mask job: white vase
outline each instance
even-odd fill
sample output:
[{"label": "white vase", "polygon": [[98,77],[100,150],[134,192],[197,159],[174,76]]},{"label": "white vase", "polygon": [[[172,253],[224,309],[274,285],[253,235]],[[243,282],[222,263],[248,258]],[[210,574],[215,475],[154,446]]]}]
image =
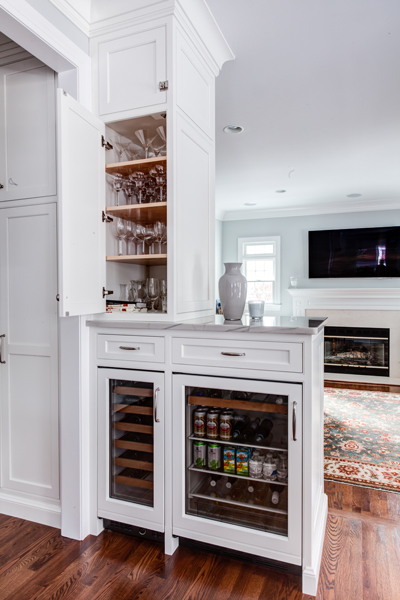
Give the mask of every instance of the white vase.
[{"label": "white vase", "polygon": [[224,263],[225,268],[225,272],[219,280],[219,297],[221,302],[222,310],[225,320],[240,320],[243,314],[247,292],[247,279],[241,274],[240,269],[242,263]]}]

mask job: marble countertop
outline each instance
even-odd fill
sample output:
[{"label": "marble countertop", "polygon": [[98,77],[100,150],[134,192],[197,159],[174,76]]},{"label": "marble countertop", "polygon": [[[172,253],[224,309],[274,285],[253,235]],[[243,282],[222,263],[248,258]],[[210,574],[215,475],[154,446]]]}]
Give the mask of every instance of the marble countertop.
[{"label": "marble countertop", "polygon": [[119,319],[112,318],[116,315],[105,315],[105,318],[85,321],[88,326],[95,327],[122,329],[147,329],[163,331],[167,330],[182,331],[194,331],[228,333],[249,333],[300,334],[317,335],[327,323],[327,318],[318,318],[283,316],[267,316],[259,320],[254,320],[244,315],[240,321],[225,321],[223,316],[217,314],[214,318],[189,320],[182,322],[154,321]]}]

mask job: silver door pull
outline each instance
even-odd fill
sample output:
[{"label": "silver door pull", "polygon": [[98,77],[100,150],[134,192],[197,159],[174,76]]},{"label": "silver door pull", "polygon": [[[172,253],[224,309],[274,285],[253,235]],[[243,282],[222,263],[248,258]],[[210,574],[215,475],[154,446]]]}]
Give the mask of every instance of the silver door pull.
[{"label": "silver door pull", "polygon": [[18,186],[18,184],[13,181],[12,178],[9,178],[9,184],[11,185]]},{"label": "silver door pull", "polygon": [[[7,362],[4,360],[2,360],[1,349],[2,351],[2,339],[0,342],[0,362],[1,364],[5,364]],[[2,334],[1,336],[0,334],[0,338],[5,338],[6,336],[6,334]]]},{"label": "silver door pull", "polygon": [[293,441],[297,441],[297,436],[296,427],[297,425],[296,420],[297,402],[298,401],[294,401],[293,404],[293,412],[292,423]]},{"label": "silver door pull", "polygon": [[140,347],[133,347],[123,346],[118,347],[123,350],[130,350],[134,351],[136,350],[140,350]]},{"label": "silver door pull", "polygon": [[225,356],[229,356],[236,357],[245,356],[245,353],[241,353],[227,352],[221,352],[221,354]]},{"label": "silver door pull", "polygon": [[158,401],[158,393],[160,392],[160,388],[158,386],[155,391],[154,400],[154,420],[157,424],[158,423],[160,422],[160,418],[159,420],[157,415]]}]

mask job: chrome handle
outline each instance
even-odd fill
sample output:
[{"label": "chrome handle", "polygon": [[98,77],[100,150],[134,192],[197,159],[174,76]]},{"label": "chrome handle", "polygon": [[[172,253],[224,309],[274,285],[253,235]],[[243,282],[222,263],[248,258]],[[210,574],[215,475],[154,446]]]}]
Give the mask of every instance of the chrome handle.
[{"label": "chrome handle", "polygon": [[297,405],[297,401],[294,401],[293,404],[293,410],[292,425],[293,441],[297,441],[296,424],[296,415]]},{"label": "chrome handle", "polygon": [[134,351],[136,350],[140,350],[140,347],[134,347],[120,346],[119,349],[126,350],[130,350]]},{"label": "chrome handle", "polygon": [[[3,362],[1,353],[2,347],[2,339],[0,342],[0,362],[1,364],[5,364],[6,363],[5,359]],[[0,335],[0,338],[5,338],[6,336],[7,335],[4,334]]]},{"label": "chrome handle", "polygon": [[241,353],[227,352],[221,352],[221,354],[225,356],[229,356],[236,357],[245,356],[245,353]]},{"label": "chrome handle", "polygon": [[9,184],[11,185],[18,186],[18,184],[13,181],[12,178],[9,178]]},{"label": "chrome handle", "polygon": [[160,392],[160,388],[158,386],[155,391],[154,400],[154,421],[157,423],[161,422],[160,421],[157,416],[158,398],[158,393]]}]

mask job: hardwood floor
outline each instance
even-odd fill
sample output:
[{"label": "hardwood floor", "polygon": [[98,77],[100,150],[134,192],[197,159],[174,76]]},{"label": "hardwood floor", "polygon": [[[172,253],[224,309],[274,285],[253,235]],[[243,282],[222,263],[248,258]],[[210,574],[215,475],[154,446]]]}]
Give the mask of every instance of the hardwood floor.
[{"label": "hardwood floor", "polygon": [[[181,547],[173,556],[164,558],[161,545],[107,531],[96,537],[91,536],[80,542],[61,537],[58,530],[0,514],[0,600],[298,600],[311,600],[311,596],[302,595],[300,576],[289,575],[251,564]],[[326,481],[326,491],[329,501],[329,512],[317,600],[400,600],[400,494],[385,492]]]}]

